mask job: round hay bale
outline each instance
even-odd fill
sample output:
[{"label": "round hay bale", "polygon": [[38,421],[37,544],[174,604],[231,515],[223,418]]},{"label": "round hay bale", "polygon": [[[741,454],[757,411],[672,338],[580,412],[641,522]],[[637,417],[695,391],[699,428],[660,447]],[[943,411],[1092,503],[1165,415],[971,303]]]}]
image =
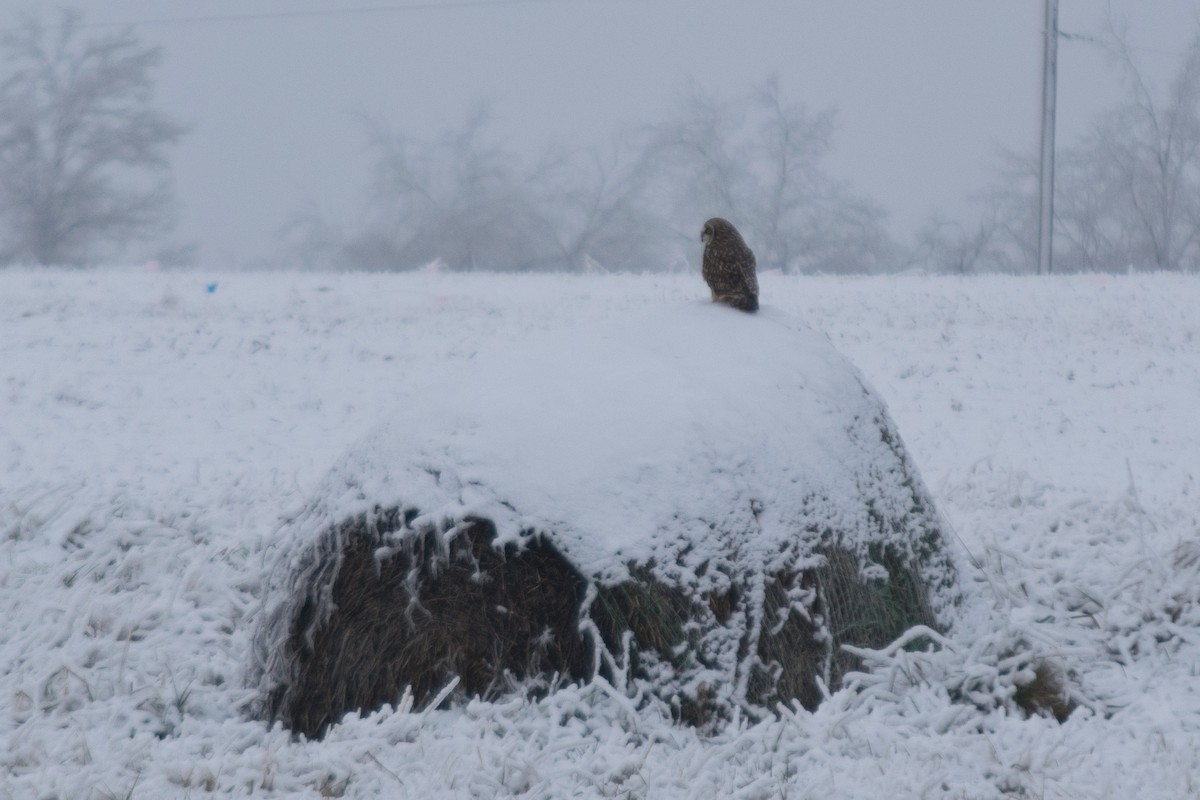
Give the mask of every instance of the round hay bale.
[{"label": "round hay bale", "polygon": [[[288,680],[275,685],[265,698],[263,712],[292,729],[315,737],[350,709],[372,709],[397,700],[400,688],[407,687],[419,704],[456,678],[461,693],[492,698],[517,681],[543,674],[560,674],[578,680],[588,677],[591,658],[586,641],[578,634],[579,610],[587,582],[547,543],[534,536],[519,550],[514,544],[494,548],[495,528],[487,520],[467,519],[450,531],[408,527],[416,514],[394,507],[360,514],[328,530],[296,575],[301,604],[289,607],[290,618],[276,621],[287,629],[278,656],[288,667]],[[337,570],[328,570],[322,560],[327,555]]]},{"label": "round hay bale", "polygon": [[943,627],[959,596],[945,529],[882,403],[824,338],[769,307],[752,318],[707,304],[559,317],[477,344],[469,360],[397,388],[398,419],[379,426],[336,467],[308,511],[284,530],[256,629],[249,681],[259,692],[258,714],[317,737],[344,713],[396,702],[407,689],[422,706],[456,680],[453,696],[497,696],[517,686],[538,691],[600,675],[633,695],[666,702],[682,722],[714,726],[738,709],[758,717],[793,699],[812,709],[855,663],[840,645],[880,648],[913,625]]}]

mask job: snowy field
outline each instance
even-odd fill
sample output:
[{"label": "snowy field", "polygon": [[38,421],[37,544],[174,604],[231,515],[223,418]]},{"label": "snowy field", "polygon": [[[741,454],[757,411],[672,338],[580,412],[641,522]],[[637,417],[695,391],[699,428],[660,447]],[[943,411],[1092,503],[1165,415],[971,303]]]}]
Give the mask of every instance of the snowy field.
[{"label": "snowy field", "polygon": [[[519,699],[423,713],[402,706],[342,722],[321,742],[303,742],[244,717],[246,650],[273,539],[351,444],[395,410],[397,390],[447,359],[465,359],[480,342],[501,342],[547,316],[650,304],[694,303],[706,294],[699,276],[577,278],[410,275],[227,274],[0,270],[0,798],[408,797],[863,798],[871,797],[1186,798],[1200,795],[1200,279],[1177,276],[762,278],[763,301],[826,334],[879,391],[958,541],[964,588],[972,598],[941,649],[882,653],[814,713],[785,709],[778,720],[739,723],[708,739],[598,684],[565,689],[538,703]],[[1015,645],[1066,669],[1077,711],[1063,724],[1010,711]]]}]

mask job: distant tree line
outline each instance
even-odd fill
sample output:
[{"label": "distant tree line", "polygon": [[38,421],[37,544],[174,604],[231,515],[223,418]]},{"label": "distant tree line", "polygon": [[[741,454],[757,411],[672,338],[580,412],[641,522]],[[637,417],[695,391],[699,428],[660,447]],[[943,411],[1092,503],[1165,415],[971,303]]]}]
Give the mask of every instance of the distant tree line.
[{"label": "distant tree line", "polygon": [[373,179],[366,193],[368,214],[357,230],[340,231],[315,216],[297,218],[292,230],[297,252],[316,266],[350,265],[369,269],[407,269],[438,262],[457,269],[542,270],[652,270],[684,265],[688,252],[696,250],[701,221],[717,213],[732,217],[755,247],[760,265],[791,271],[861,271],[887,268],[898,249],[885,231],[883,208],[854,194],[823,167],[835,130],[833,111],[810,113],[804,106],[786,102],[773,78],[748,96],[728,101],[692,89],[672,116],[654,125],[627,132],[606,147],[577,151],[553,151],[530,163],[497,144],[489,134],[487,111],[477,110],[459,127],[431,141],[420,141],[368,124]]},{"label": "distant tree line", "polygon": [[[693,87],[661,119],[619,135],[604,146],[581,150],[551,149],[537,158],[523,158],[496,140],[484,107],[439,137],[424,141],[365,120],[373,168],[358,222],[343,228],[314,213],[294,215],[281,238],[282,262],[312,268],[404,270],[438,263],[452,269],[610,271],[684,269],[697,251],[699,221],[717,213],[735,221],[755,250],[761,268],[793,273],[874,272],[916,267],[942,272],[1029,271],[1036,262],[1036,160],[1007,154],[993,184],[975,196],[970,220],[934,216],[907,246],[889,236],[884,209],[831,175],[826,165],[837,129],[834,109],[812,110],[784,97],[777,80],[771,79],[742,97],[722,98]],[[132,243],[152,243],[167,235],[175,218],[169,155],[186,130],[155,107],[153,78],[162,52],[143,45],[131,30],[87,37],[78,12],[62,11],[57,24],[45,25],[33,16],[0,33],[0,263],[85,264],[111,259]],[[1055,227],[1056,268],[1060,271],[1148,268],[1195,271],[1200,267],[1200,34],[1191,41],[1165,91],[1151,86],[1124,34],[1110,23],[1104,42],[1127,87],[1125,100],[1096,120],[1089,135],[1059,151]]]}]

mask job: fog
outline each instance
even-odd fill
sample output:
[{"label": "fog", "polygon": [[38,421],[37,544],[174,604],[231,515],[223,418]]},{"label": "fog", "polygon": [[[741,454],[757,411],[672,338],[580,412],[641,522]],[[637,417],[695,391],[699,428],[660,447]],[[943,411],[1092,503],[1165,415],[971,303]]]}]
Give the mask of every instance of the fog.
[{"label": "fog", "polygon": [[[1029,155],[1037,150],[1043,0],[967,3],[956,0],[850,0],[839,2],[669,0],[524,2],[517,0],[322,3],[297,0],[211,0],[77,0],[92,34],[131,25],[143,42],[164,49],[156,88],[159,105],[191,129],[171,158],[180,217],[171,241],[197,244],[200,265],[230,267],[281,263],[280,230],[303,209],[343,223],[362,215],[372,160],[362,120],[369,118],[393,131],[428,140],[459,124],[482,102],[491,112],[491,130],[510,150],[532,155],[554,146],[576,148],[610,141],[620,130],[663,122],[690,85],[721,96],[742,95],[774,74],[784,97],[814,110],[837,108],[837,125],[827,171],[886,209],[889,232],[903,241],[935,211],[952,218],[995,173],[1000,149]],[[1101,37],[1108,5],[1114,18],[1129,25],[1130,40],[1150,76],[1168,76],[1197,27],[1198,5],[1184,0],[1061,0],[1060,29],[1082,37]],[[1121,98],[1121,76],[1098,45],[1073,37],[1059,47],[1059,142],[1066,143],[1086,132],[1096,114]],[[51,16],[49,7],[0,0],[0,18],[14,24],[23,10]],[[145,256],[134,246],[130,260]]]}]

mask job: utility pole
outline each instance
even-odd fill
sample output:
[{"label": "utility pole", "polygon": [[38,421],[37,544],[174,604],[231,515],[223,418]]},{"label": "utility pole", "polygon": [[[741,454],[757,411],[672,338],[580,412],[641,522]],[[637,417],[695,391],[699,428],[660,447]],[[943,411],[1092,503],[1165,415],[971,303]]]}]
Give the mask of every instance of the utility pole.
[{"label": "utility pole", "polygon": [[1045,10],[1041,136],[1039,211],[1038,274],[1048,274],[1052,273],[1054,180],[1057,50],[1059,36],[1058,21],[1058,0],[1045,0]]}]

